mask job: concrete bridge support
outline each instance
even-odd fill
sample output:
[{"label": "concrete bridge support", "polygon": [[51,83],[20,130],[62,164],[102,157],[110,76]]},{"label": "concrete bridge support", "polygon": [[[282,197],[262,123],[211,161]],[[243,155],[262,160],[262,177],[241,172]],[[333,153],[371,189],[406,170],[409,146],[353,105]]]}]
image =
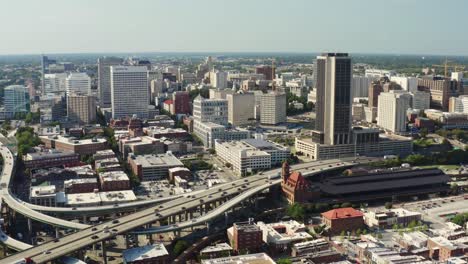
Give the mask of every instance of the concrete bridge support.
[{"label": "concrete bridge support", "polygon": [[107,256],[106,247],[105,249],[106,244],[105,241],[101,241],[101,247],[103,262],[105,264],[107,264]]}]

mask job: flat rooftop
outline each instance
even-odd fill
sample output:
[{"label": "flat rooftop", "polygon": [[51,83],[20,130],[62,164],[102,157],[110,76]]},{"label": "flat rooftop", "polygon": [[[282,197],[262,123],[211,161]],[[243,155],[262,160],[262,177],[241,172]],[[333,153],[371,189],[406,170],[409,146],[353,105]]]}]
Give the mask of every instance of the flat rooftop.
[{"label": "flat rooftop", "polygon": [[52,140],[62,143],[76,146],[83,145],[90,145],[94,144],[103,143],[107,141],[107,140],[103,138],[83,139],[78,139],[71,137],[65,137],[60,135],[58,136],[40,136],[41,139]]},{"label": "flat rooftop", "polygon": [[30,188],[30,196],[31,198],[35,198],[51,196],[55,196],[56,190],[56,189],[55,185],[51,185],[49,186],[34,186]]},{"label": "flat rooftop", "polygon": [[201,264],[275,264],[276,262],[270,257],[267,254],[263,253],[259,253],[257,254],[252,254],[235,256],[220,258],[211,259],[207,260],[202,260]]},{"label": "flat rooftop", "polygon": [[64,186],[69,186],[75,184],[95,183],[97,183],[97,179],[95,178],[83,178],[79,179],[72,179],[64,181]]},{"label": "flat rooftop", "polygon": [[210,246],[206,247],[199,252],[201,253],[210,253],[214,252],[225,251],[232,250],[232,248],[229,244],[225,243],[220,243],[213,246]]},{"label": "flat rooftop", "polygon": [[407,188],[412,187],[416,187],[424,185],[439,184],[446,184],[450,181],[450,177],[438,169],[417,169],[415,170],[389,172],[380,172],[354,176],[342,176],[330,177],[319,183],[321,190],[327,193],[336,194],[346,194],[359,192],[374,191],[398,188],[403,187]]},{"label": "flat rooftop", "polygon": [[183,163],[172,154],[170,153],[167,153],[163,154],[159,154],[143,155],[133,156],[132,158],[136,164],[140,165],[143,167],[184,167]]},{"label": "flat rooftop", "polygon": [[46,159],[50,159],[64,157],[73,157],[79,155],[72,152],[65,152],[55,151],[50,150],[52,151],[44,151],[40,152],[28,153],[25,155],[25,161],[42,160]]},{"label": "flat rooftop", "polygon": [[71,206],[92,205],[96,205],[101,203],[101,199],[99,195],[99,193],[78,193],[74,194],[67,194],[66,196],[67,200],[67,204]]},{"label": "flat rooftop", "polygon": [[137,247],[129,249],[123,251],[122,254],[123,259],[127,262],[141,261],[146,259],[150,259],[164,256],[168,256],[169,254],[165,247],[162,243],[156,243],[152,245],[148,245],[141,247]]},{"label": "flat rooftop", "polygon": [[129,179],[128,175],[125,172],[120,170],[121,171],[115,171],[103,172],[99,174],[100,179],[104,182],[119,181],[128,181]]},{"label": "flat rooftop", "polygon": [[100,192],[99,195],[102,202],[103,203],[113,203],[128,202],[137,200],[136,196],[132,190],[123,190],[125,191],[120,191]]}]

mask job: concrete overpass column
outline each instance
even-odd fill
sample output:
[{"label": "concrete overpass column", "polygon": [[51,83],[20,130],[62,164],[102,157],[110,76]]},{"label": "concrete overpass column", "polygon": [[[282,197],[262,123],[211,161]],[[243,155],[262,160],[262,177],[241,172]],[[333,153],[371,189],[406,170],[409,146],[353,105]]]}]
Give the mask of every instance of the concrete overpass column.
[{"label": "concrete overpass column", "polygon": [[184,215],[185,213],[184,219],[185,221],[189,220],[189,213],[190,212],[186,211],[185,211]]},{"label": "concrete overpass column", "polygon": [[200,213],[200,215],[203,215],[203,205],[200,205],[199,209]]},{"label": "concrete overpass column", "polygon": [[82,218],[83,224],[87,224],[87,216],[85,215],[83,215],[83,220]]},{"label": "concrete overpass column", "polygon": [[225,225],[227,228],[229,219],[228,212],[224,212],[225,218]]},{"label": "concrete overpass column", "polygon": [[32,232],[32,221],[29,217],[27,220],[28,230],[28,235],[31,236]]},{"label": "concrete overpass column", "polygon": [[55,238],[60,238],[60,231],[59,233],[60,229],[57,227],[55,227]]},{"label": "concrete overpass column", "polygon": [[102,253],[103,263],[106,264],[107,264],[107,260],[106,249],[105,247],[106,245],[105,241],[101,241],[101,247]]},{"label": "concrete overpass column", "polygon": [[134,241],[135,239],[135,246],[138,247],[139,245],[139,235],[135,235],[134,237],[135,237]]},{"label": "concrete overpass column", "polygon": [[208,222],[206,222],[207,235],[209,235],[210,231],[210,223]]},{"label": "concrete overpass column", "polygon": [[127,234],[122,235],[124,236],[126,250],[127,249],[129,248],[129,235]]}]

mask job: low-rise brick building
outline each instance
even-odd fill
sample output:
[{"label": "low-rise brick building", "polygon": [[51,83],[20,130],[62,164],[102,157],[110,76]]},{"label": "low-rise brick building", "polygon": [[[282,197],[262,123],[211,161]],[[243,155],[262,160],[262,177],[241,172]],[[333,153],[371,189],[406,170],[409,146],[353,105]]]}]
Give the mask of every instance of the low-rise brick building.
[{"label": "low-rise brick building", "polygon": [[99,178],[101,186],[101,190],[104,191],[110,191],[129,190],[130,188],[130,181],[128,176],[124,172],[120,170],[121,171],[113,171],[103,172],[99,174]]},{"label": "low-rise brick building", "polygon": [[102,150],[107,149],[107,140],[103,138],[84,139],[80,140],[72,137],[56,136],[40,136],[41,141],[44,143],[47,148],[52,148],[61,151],[66,151],[75,153],[81,155],[90,155],[94,154],[98,151]]},{"label": "low-rise brick building", "polygon": [[252,252],[258,252],[263,244],[262,231],[258,226],[253,223],[253,220],[249,220],[248,222],[234,223],[232,227],[227,230],[228,236],[232,247],[235,252],[245,251]]},{"label": "low-rise brick building", "polygon": [[343,231],[354,231],[358,229],[362,229],[364,226],[364,222],[363,213],[360,211],[350,207],[346,208],[341,208],[335,209],[325,212],[321,214],[323,223],[325,224],[331,234],[339,234]]}]

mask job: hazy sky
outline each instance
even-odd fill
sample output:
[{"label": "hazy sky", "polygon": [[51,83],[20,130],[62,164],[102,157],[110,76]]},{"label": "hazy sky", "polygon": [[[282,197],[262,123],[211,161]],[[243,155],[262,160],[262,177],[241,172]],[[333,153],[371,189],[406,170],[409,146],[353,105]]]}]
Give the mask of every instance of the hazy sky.
[{"label": "hazy sky", "polygon": [[468,55],[468,0],[462,0],[124,0],[0,0],[0,54],[63,53],[96,52],[200,51],[204,52],[217,51],[254,51],[315,52],[332,51],[374,53],[399,53]]}]

